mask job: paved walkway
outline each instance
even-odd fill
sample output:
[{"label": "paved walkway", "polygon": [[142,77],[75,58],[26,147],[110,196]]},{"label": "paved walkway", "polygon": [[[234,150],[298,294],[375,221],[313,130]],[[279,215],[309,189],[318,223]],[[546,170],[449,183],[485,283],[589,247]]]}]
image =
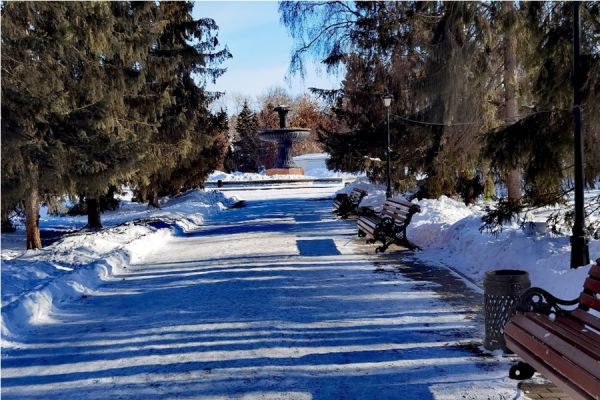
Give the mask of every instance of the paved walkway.
[{"label": "paved walkway", "polygon": [[392,248],[389,255],[375,255],[372,247],[362,245],[354,236],[355,222],[333,219],[330,213],[331,202],[322,200],[324,192],[300,190],[284,198],[275,198],[275,192],[262,191],[254,197],[267,200],[249,200],[245,208],[230,210],[215,216],[200,231],[174,237],[162,247],[147,249],[147,255],[127,273],[103,285],[96,294],[59,307],[53,315],[55,323],[38,327],[22,348],[5,353],[2,368],[2,398],[76,399],[231,398],[316,399],[514,399],[517,385],[506,381],[507,364],[479,354],[482,332],[478,319],[480,295],[469,290],[462,282],[444,270],[404,264],[401,253]]}]

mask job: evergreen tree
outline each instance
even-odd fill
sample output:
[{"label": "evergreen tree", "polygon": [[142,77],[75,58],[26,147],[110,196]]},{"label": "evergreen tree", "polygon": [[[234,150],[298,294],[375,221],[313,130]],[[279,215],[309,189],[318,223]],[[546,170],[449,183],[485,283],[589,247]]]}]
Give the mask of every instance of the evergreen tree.
[{"label": "evergreen tree", "polygon": [[[330,167],[351,171],[366,171],[375,180],[384,178],[381,160],[385,154],[385,112],[379,96],[388,91],[394,98],[391,108],[392,179],[400,190],[414,184],[417,174],[426,174],[420,195],[430,197],[461,192],[472,194],[484,181],[487,194],[493,193],[492,172],[496,172],[507,183],[510,200],[516,201],[521,199],[521,181],[519,169],[523,171],[526,194],[532,199],[543,202],[556,197],[548,195],[550,188],[560,186],[571,154],[562,134],[549,135],[564,127],[564,115],[557,114],[546,118],[525,115],[523,106],[537,105],[537,112],[571,108],[571,34],[570,5],[563,3],[525,3],[359,2],[327,2],[321,3],[285,2],[280,5],[282,20],[296,41],[297,46],[291,58],[290,69],[301,73],[305,59],[312,57],[332,70],[342,65],[346,76],[339,91],[314,90],[334,105],[337,121],[322,132],[320,137],[331,156]],[[586,70],[586,110],[598,107],[598,36],[592,33],[597,29],[600,6],[590,1],[583,6],[582,17],[584,65]],[[588,112],[584,118],[586,133],[586,176],[590,182],[597,178],[600,162],[598,124],[594,122],[600,113]],[[557,146],[537,146],[537,156],[545,159],[536,168],[531,151],[542,139]]]},{"label": "evergreen tree", "polygon": [[191,2],[165,2],[159,4],[159,19],[165,24],[151,50],[148,68],[147,90],[150,99],[163,108],[156,114],[156,128],[153,132],[136,175],[132,180],[140,199],[147,200],[154,206],[158,206],[158,195],[177,193],[185,188],[201,186],[209,173],[221,163],[226,149],[224,135],[227,129],[226,113],[211,114],[208,108],[214,97],[200,85],[208,79],[213,81],[225,71],[217,66],[231,56],[227,49],[218,50],[217,25],[209,18],[194,20],[191,14],[193,6]]},{"label": "evergreen tree", "polygon": [[206,110],[212,98],[196,84],[192,76],[214,79],[224,71],[211,66],[229,56],[227,50],[213,51],[217,45],[214,21],[207,19],[195,21],[190,16],[192,5],[188,3],[119,2],[105,3],[12,2],[2,4],[2,194],[2,220],[6,222],[9,211],[21,203],[26,216],[28,248],[41,248],[38,218],[40,201],[58,196],[85,194],[90,226],[100,226],[97,199],[113,185],[140,179],[146,186],[169,187],[170,191],[201,183],[210,170],[215,168],[225,149],[222,131],[226,130],[224,113],[213,115]]},{"label": "evergreen tree", "polygon": [[263,165],[261,162],[261,142],[258,136],[258,124],[256,115],[250,109],[247,101],[245,101],[241,110],[237,118],[236,127],[237,139],[234,143],[234,154],[236,162],[236,170],[243,172],[257,172]]}]

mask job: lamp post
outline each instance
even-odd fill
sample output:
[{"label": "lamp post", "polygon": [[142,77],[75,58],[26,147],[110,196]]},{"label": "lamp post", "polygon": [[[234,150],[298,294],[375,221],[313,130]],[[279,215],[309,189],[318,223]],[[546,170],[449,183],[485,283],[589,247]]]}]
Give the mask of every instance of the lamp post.
[{"label": "lamp post", "polygon": [[575,219],[570,240],[571,244],[571,268],[576,268],[590,263],[589,256],[588,239],[585,234],[584,207],[584,176],[583,143],[581,109],[582,95],[581,90],[582,86],[580,48],[580,1],[573,1],[573,72],[574,102],[573,107],[574,129],[574,154],[575,196]]},{"label": "lamp post", "polygon": [[391,151],[390,142],[390,131],[389,127],[390,113],[390,108],[391,102],[393,98],[390,94],[385,94],[382,99],[385,106],[387,110],[387,179],[386,198],[392,198],[391,181],[391,166],[390,155]]}]

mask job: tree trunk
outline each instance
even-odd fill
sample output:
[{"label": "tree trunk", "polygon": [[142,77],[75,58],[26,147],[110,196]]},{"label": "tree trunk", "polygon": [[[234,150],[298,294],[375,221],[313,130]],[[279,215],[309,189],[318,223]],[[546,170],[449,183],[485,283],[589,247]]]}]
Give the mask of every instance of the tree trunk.
[{"label": "tree trunk", "polygon": [[484,201],[487,202],[494,198],[495,194],[495,186],[493,176],[490,170],[489,162],[484,162],[482,172],[484,183]]},{"label": "tree trunk", "polygon": [[153,189],[150,194],[149,199],[149,205],[155,208],[160,208],[160,206],[158,192],[157,190]]},{"label": "tree trunk", "polygon": [[[517,71],[516,52],[515,48],[516,44],[515,31],[516,8],[513,2],[502,2],[504,17],[505,28],[503,42],[504,46],[504,78],[505,100],[505,122],[507,125],[515,123],[519,119],[518,98]],[[506,178],[506,183],[508,194],[508,201],[512,203],[516,203],[520,202],[521,196],[521,173],[520,169],[517,165],[516,168],[508,171]]]},{"label": "tree trunk", "polygon": [[33,188],[27,192],[24,202],[24,206],[26,218],[25,222],[26,226],[26,233],[27,249],[40,249],[42,246],[39,227],[39,197],[37,188]]},{"label": "tree trunk", "polygon": [[86,197],[86,201],[88,221],[88,228],[97,229],[102,228],[101,219],[101,215],[100,211],[99,202],[97,198],[90,198]]},{"label": "tree trunk", "polygon": [[1,215],[1,232],[4,233],[14,232],[16,229],[14,225],[12,223],[9,218],[9,213],[7,212],[2,212]]}]

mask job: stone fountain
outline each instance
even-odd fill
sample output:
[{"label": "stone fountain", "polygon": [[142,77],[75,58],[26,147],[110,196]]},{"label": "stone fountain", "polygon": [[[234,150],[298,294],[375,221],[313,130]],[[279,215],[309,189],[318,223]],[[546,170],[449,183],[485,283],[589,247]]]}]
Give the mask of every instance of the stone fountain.
[{"label": "stone fountain", "polygon": [[292,158],[292,143],[304,140],[308,137],[310,130],[305,128],[287,127],[287,114],[290,110],[289,106],[281,105],[274,109],[279,115],[279,123],[280,127],[277,129],[267,129],[259,132],[259,138],[264,141],[275,142],[278,146],[278,157],[274,168],[266,171],[267,175],[304,175],[304,170],[296,165]]}]

